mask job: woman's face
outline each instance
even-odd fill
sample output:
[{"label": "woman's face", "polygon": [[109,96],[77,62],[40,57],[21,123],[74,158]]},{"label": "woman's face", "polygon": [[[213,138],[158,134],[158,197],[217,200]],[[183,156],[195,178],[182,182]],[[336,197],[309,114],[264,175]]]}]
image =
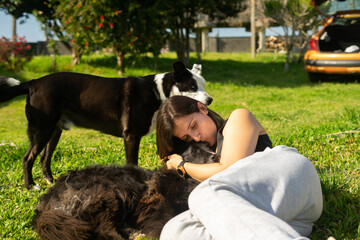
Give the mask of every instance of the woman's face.
[{"label": "woman's face", "polygon": [[179,118],[175,120],[175,124],[173,134],[176,137],[184,141],[188,142],[192,140],[196,141],[196,142],[200,141],[207,142],[213,147],[216,142],[217,132],[217,128],[213,120],[207,115],[208,113],[206,106],[199,102],[198,105],[200,111],[195,113],[190,114]]}]

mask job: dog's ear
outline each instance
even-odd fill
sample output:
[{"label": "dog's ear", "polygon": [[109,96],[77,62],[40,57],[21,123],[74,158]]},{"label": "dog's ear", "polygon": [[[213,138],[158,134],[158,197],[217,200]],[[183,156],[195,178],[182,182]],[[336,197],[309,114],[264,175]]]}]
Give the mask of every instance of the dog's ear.
[{"label": "dog's ear", "polygon": [[178,61],[178,62],[173,63],[173,69],[174,73],[180,73],[187,70],[183,62]]},{"label": "dog's ear", "polygon": [[202,69],[202,65],[200,64],[193,64],[193,69],[192,67],[191,72],[195,73],[193,74],[201,75]]},{"label": "dog's ear", "polygon": [[192,74],[190,73],[182,62],[178,61],[178,62],[173,63],[173,73],[175,82],[182,82],[185,78],[187,76]]}]

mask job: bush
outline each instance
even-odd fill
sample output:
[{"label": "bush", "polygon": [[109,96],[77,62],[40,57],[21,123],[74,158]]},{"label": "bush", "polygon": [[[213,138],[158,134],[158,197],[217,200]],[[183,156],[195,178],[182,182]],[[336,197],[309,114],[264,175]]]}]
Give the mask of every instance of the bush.
[{"label": "bush", "polygon": [[30,45],[26,43],[26,41],[25,37],[18,37],[20,38],[15,37],[15,41],[11,41],[5,37],[1,37],[0,40],[0,68],[2,68],[11,71],[19,71],[23,69],[23,67],[26,63],[26,62],[30,60],[32,56],[30,51],[31,47]]}]

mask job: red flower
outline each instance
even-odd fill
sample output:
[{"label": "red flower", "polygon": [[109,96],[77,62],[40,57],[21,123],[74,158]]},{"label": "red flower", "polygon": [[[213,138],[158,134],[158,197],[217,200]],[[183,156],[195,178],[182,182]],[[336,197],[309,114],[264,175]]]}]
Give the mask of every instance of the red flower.
[{"label": "red flower", "polygon": [[103,24],[101,23],[98,25],[101,29],[103,26]]},{"label": "red flower", "polygon": [[101,20],[104,20],[104,16],[102,15],[100,16]]},{"label": "red flower", "polygon": [[75,42],[75,39],[70,40],[73,42]]},{"label": "red flower", "polygon": [[83,44],[86,46],[84,47],[88,47],[88,44],[87,43]]},{"label": "red flower", "polygon": [[110,28],[113,28],[114,24],[113,23],[109,23]]},{"label": "red flower", "polygon": [[135,44],[132,42],[129,44],[132,46]]},{"label": "red flower", "polygon": [[122,11],[118,10],[114,13],[118,14],[121,13],[121,12]]},{"label": "red flower", "polygon": [[27,45],[27,49],[30,50],[31,49],[31,45]]},{"label": "red flower", "polygon": [[130,36],[132,34],[129,32],[125,35]]},{"label": "red flower", "polygon": [[65,21],[65,25],[69,24],[68,23],[68,21]]},{"label": "red flower", "polygon": [[85,28],[88,29],[91,27],[87,25],[86,24]]},{"label": "red flower", "polygon": [[81,4],[76,5],[80,8],[81,6],[82,8],[82,4]]}]

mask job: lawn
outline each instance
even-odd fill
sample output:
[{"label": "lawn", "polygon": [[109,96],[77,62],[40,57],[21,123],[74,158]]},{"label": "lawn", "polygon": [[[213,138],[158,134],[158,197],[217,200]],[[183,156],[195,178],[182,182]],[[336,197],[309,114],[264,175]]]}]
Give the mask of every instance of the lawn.
[{"label": "lawn", "polygon": [[[312,83],[308,80],[303,64],[291,64],[289,73],[283,72],[284,56],[278,55],[275,60],[273,54],[267,53],[258,54],[254,60],[249,53],[204,53],[202,59],[203,75],[207,81],[206,90],[215,99],[210,107],[226,119],[234,108],[245,108],[250,110],[264,126],[275,145],[285,145],[297,148],[299,152],[309,158],[318,170],[323,189],[324,207],[322,216],[315,224],[311,239],[326,239],[331,236],[337,239],[360,239],[360,84],[356,82],[345,83],[341,82]],[[29,191],[24,188],[21,160],[28,146],[26,131],[26,120],[24,112],[25,97],[19,97],[0,106],[0,239],[37,239],[36,235],[31,229],[31,218],[39,197],[48,186],[42,179],[40,164],[36,161],[33,170],[35,181],[41,185],[43,191]],[[77,128],[64,132],[53,157],[52,168],[55,177],[65,173],[68,169],[81,168],[93,164],[125,164],[124,148],[122,139],[117,138],[90,130]],[[57,57],[56,71],[71,71],[89,73],[102,76],[117,77],[116,59],[110,55],[96,55],[83,58],[83,63],[75,67],[70,64],[70,56]],[[175,53],[167,53],[160,57],[157,71],[153,70],[153,60],[150,56],[126,69],[126,75],[142,76],[159,72],[168,72],[176,58]],[[0,71],[0,75],[7,75],[26,81],[48,74],[53,70],[52,60],[48,57],[35,57],[25,67],[24,71],[17,73]],[[160,165],[156,153],[155,132],[141,140],[139,162],[142,167],[154,169]],[[195,55],[191,55],[189,69],[196,61]]]}]

